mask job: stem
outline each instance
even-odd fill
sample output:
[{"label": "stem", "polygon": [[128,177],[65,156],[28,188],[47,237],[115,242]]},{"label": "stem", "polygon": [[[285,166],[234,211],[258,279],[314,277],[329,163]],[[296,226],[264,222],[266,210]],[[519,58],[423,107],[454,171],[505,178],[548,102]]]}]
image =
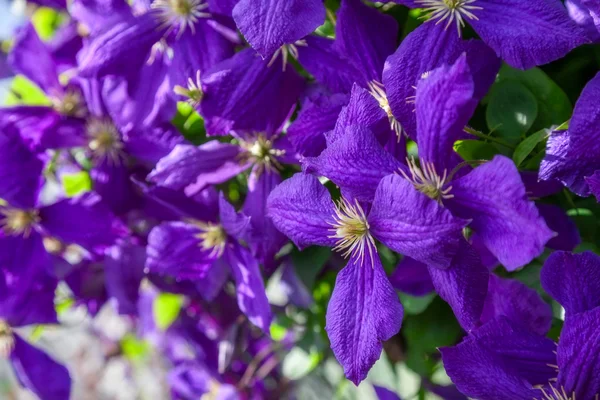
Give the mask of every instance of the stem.
[{"label": "stem", "polygon": [[483,139],[491,141],[511,149],[515,149],[517,148],[513,145],[501,139],[488,135],[485,134],[474,129],[469,127],[465,127],[464,132]]}]

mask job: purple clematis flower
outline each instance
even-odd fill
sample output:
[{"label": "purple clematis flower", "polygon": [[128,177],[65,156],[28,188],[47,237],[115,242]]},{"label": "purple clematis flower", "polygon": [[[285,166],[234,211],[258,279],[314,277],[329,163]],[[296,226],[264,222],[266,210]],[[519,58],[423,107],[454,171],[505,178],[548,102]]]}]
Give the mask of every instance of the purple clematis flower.
[{"label": "purple clematis flower", "polygon": [[369,130],[350,127],[343,136],[332,140],[326,150],[317,158],[305,158],[303,163],[306,170],[330,178],[348,196],[364,201],[372,201],[381,178],[392,173],[400,174],[416,190],[426,195],[455,217],[469,222],[469,226],[478,236],[495,257],[510,271],[526,264],[542,252],[545,244],[553,235],[544,222],[534,204],[527,199],[525,188],[517,170],[512,161],[502,156],[497,156],[492,160],[466,173],[466,166],[453,150],[453,143],[459,139],[478,102],[474,98],[475,87],[466,56],[462,55],[453,66],[441,66],[419,82],[416,97],[417,141],[419,148],[420,167],[415,160],[408,160],[408,167],[399,162],[382,148]]},{"label": "purple clematis flower", "polygon": [[555,131],[550,135],[547,145],[546,155],[540,166],[539,177],[543,180],[557,179],[575,193],[581,196],[588,196],[593,193],[600,202],[600,147],[597,142],[600,131],[597,126],[600,121],[600,110],[597,99],[600,94],[600,72],[586,86],[577,102],[567,131]]},{"label": "purple clematis flower", "polygon": [[27,148],[16,131],[7,126],[0,133],[0,175],[2,182],[0,186],[0,198],[4,199],[0,207],[0,248],[0,268],[9,270],[16,275],[23,265],[33,265],[49,272],[51,262],[49,254],[45,248],[44,239],[56,239],[62,243],[76,244],[91,252],[101,251],[114,243],[116,239],[126,233],[125,229],[101,201],[100,197],[94,193],[87,193],[79,197],[60,200],[47,206],[40,201],[43,162]]},{"label": "purple clematis flower", "polygon": [[600,287],[600,258],[592,253],[573,254],[565,252],[556,252],[549,257],[541,272],[541,279],[544,289],[564,307],[566,312],[564,325],[558,345],[526,327],[530,324],[517,324],[504,317],[495,318],[476,330],[460,344],[454,347],[441,349],[443,360],[448,374],[461,392],[470,397],[485,400],[531,399],[568,400],[580,399],[595,400],[600,396],[600,369],[597,359],[600,347],[600,339],[596,331],[600,315],[600,301],[597,294]]},{"label": "purple clematis flower", "polygon": [[200,293],[208,300],[212,300],[219,292],[231,273],[236,284],[238,305],[252,323],[267,332],[272,318],[270,309],[258,263],[247,248],[241,246],[238,240],[247,237],[250,225],[249,217],[237,213],[221,193],[219,200],[219,223],[213,220],[203,221],[190,218],[180,221],[162,223],[150,232],[148,239],[146,266],[150,272],[174,277],[183,280],[195,280],[203,289]]},{"label": "purple clematis flower", "polygon": [[457,252],[462,240],[461,230],[465,222],[455,218],[421,193],[414,191],[409,183],[397,175],[390,175],[381,180],[370,209],[357,200],[342,198],[337,207],[324,186],[312,175],[298,174],[278,185],[270,195],[267,204],[268,214],[277,228],[287,236],[301,249],[311,245],[328,246],[342,252],[349,260],[348,264],[338,275],[327,313],[327,330],[335,355],[344,368],[347,377],[357,384],[365,378],[369,369],[379,357],[382,348],[380,343],[396,334],[400,327],[403,310],[382,267],[375,244],[376,239],[393,249],[440,268],[448,268],[453,271],[447,274],[439,273],[440,281],[452,279],[448,277],[457,270],[449,266],[454,263],[470,268],[468,251]]},{"label": "purple clematis flower", "polygon": [[18,275],[6,269],[0,269],[0,354],[4,357],[9,358],[14,371],[20,384],[36,394],[42,400],[63,400],[69,398],[70,393],[71,381],[68,370],[41,350],[25,341],[18,333],[19,328],[30,325],[43,324],[54,324],[58,323],[54,303],[54,297],[57,281],[33,266],[26,266],[22,265]]},{"label": "purple clematis flower", "polygon": [[577,46],[589,42],[584,31],[570,19],[564,6],[559,0],[390,0],[414,8],[423,8],[429,18],[427,23],[443,25],[447,29],[454,25],[458,31],[459,37],[466,21],[470,24],[478,35],[504,60],[513,67],[525,69],[550,62],[562,57]]}]

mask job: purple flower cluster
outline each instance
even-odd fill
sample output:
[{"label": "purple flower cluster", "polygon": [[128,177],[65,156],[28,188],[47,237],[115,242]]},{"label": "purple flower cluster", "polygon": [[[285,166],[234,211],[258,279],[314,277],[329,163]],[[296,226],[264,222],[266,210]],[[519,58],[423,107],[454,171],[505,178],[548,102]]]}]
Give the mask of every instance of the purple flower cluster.
[{"label": "purple flower cluster", "polygon": [[[600,393],[600,258],[593,253],[570,254],[580,242],[579,232],[562,208],[538,200],[566,188],[579,196],[600,195],[600,73],[588,83],[578,100],[567,130],[551,131],[539,171],[521,171],[510,157],[499,153],[488,159],[465,159],[454,149],[457,142],[482,134],[469,126],[504,63],[521,70],[558,60],[577,47],[600,39],[600,1],[560,0],[393,0],[381,7],[359,0],[343,0],[333,9],[320,0],[84,0],[40,2],[60,10],[65,20],[49,42],[42,40],[31,22],[17,31],[6,62],[13,71],[35,84],[45,95],[41,104],[17,104],[0,110],[0,353],[9,358],[20,383],[43,400],[68,400],[71,389],[70,371],[21,335],[24,326],[60,323],[53,303],[58,289],[67,287],[71,297],[93,317],[107,303],[132,320],[169,362],[169,387],[174,399],[288,399],[291,383],[282,373],[280,357],[298,341],[298,333],[291,328],[281,341],[271,338],[271,323],[286,317],[285,307],[271,306],[264,282],[278,270],[292,306],[309,309],[313,300],[294,269],[292,254],[311,246],[330,248],[334,253],[326,268],[337,273],[325,317],[325,330],[333,353],[349,380],[358,385],[381,356],[384,343],[399,333],[405,313],[396,290],[418,296],[434,291],[450,306],[465,335],[457,345],[440,349],[443,364],[455,387],[427,386],[444,398],[597,400]],[[545,262],[540,278],[544,291],[565,310],[564,325],[557,345],[548,336],[554,312],[538,292],[508,276],[535,261]],[[153,322],[152,304],[164,292],[185,297],[181,312],[166,331]],[[418,8],[425,21],[399,42],[400,28],[388,8]],[[174,123],[184,108],[196,115],[206,134],[196,141]],[[382,254],[399,253],[401,262],[389,277],[382,262]],[[86,183],[83,190],[66,189],[73,176]],[[326,21],[335,29],[329,35],[319,32]],[[395,395],[377,387],[381,399]],[[232,196],[231,181],[243,189]]]}]

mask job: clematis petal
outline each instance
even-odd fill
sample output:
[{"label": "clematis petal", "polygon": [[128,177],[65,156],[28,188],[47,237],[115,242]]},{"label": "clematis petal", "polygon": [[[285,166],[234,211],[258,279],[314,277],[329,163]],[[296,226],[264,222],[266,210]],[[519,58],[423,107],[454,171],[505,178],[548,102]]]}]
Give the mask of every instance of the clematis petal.
[{"label": "clematis petal", "polygon": [[405,132],[412,138],[416,138],[417,123],[415,113],[415,106],[412,100],[416,94],[415,88],[424,75],[441,66],[453,64],[461,54],[466,53],[469,66],[473,76],[474,86],[474,97],[481,100],[493,82],[500,67],[500,60],[495,55],[493,51],[482,42],[477,40],[461,41],[453,30],[445,28],[445,24],[425,23],[418,27],[405,38],[394,54],[387,58],[383,72],[383,81],[391,109],[395,117],[401,124]]},{"label": "clematis petal", "polygon": [[453,144],[463,135],[463,131],[474,111],[478,101],[474,97],[474,84],[465,53],[458,58],[455,64],[449,67],[441,67],[433,71],[429,76],[418,83],[416,96],[417,140],[419,147],[419,157],[422,162],[433,163],[438,174],[442,174],[446,170],[448,174],[456,166],[458,157],[453,149]]},{"label": "clematis petal", "polygon": [[476,18],[469,20],[474,29],[485,42],[504,60],[513,67],[524,69],[548,63],[562,57],[577,46],[589,42],[584,32],[570,19],[562,2],[553,0],[477,0],[477,6],[482,8],[475,11]]},{"label": "clematis petal", "polygon": [[276,228],[292,240],[297,247],[302,249],[311,245],[317,245],[331,247],[335,246],[336,240],[331,238],[335,212],[335,206],[327,189],[313,176],[305,174],[297,174],[284,181],[273,190],[267,200],[267,214],[272,220]]},{"label": "clematis petal", "polygon": [[371,81],[381,81],[381,76],[385,60],[396,49],[398,33],[398,25],[394,18],[384,14],[372,7],[367,6],[360,0],[343,0],[337,13],[336,30],[336,40],[334,46],[338,52],[350,60],[360,71],[362,78],[358,83],[364,86]]},{"label": "clematis petal", "polygon": [[598,295],[600,288],[600,257],[589,251],[579,254],[574,254],[558,250],[549,256],[542,269],[540,277],[542,285],[547,292],[564,307],[568,317],[600,306],[600,299]]},{"label": "clematis petal", "polygon": [[598,42],[600,39],[600,33],[595,25],[594,18],[592,15],[592,11],[585,6],[581,0],[565,0],[565,6],[571,19],[585,31],[589,39],[594,42]]},{"label": "clematis petal", "polygon": [[382,349],[382,342],[389,339],[399,331],[403,316],[403,308],[386,276],[378,256],[375,256],[371,263],[362,263],[360,259],[355,257],[351,258],[348,264],[337,276],[335,286],[327,309],[326,320],[326,329],[334,355],[343,367],[346,377],[357,385],[365,378],[369,370],[380,357]]},{"label": "clematis petal", "polygon": [[567,393],[572,394],[573,398],[588,399],[595,399],[600,393],[600,335],[597,328],[600,321],[600,306],[576,315],[571,315],[565,320],[557,350],[557,363],[559,372],[557,385]]},{"label": "clematis petal", "polygon": [[129,20],[130,22],[134,18],[130,7],[126,1],[122,0],[73,0],[69,5],[69,13],[78,23],[83,25],[92,37],[99,35],[105,30],[120,22]]},{"label": "clematis petal", "polygon": [[70,398],[71,386],[71,379],[68,370],[45,353],[39,349],[27,343],[17,335],[14,335],[15,345],[10,357],[11,363],[17,377],[22,385],[37,395],[40,399],[47,400],[62,400]]},{"label": "clematis petal", "polygon": [[506,317],[511,323],[520,325],[537,334],[543,336],[547,334],[552,324],[552,310],[549,304],[543,301],[536,291],[527,287],[522,283],[516,280],[506,279],[500,278],[490,273],[489,280],[488,295],[485,304],[481,319],[482,324],[501,316]]},{"label": "clematis petal", "polygon": [[368,219],[372,235],[391,249],[432,267],[441,268],[448,268],[459,248],[462,237],[462,229],[468,222],[454,217],[451,213],[436,202],[418,191],[407,181],[398,175],[389,175],[382,179],[378,187]]},{"label": "clematis petal", "polygon": [[314,301],[311,294],[296,272],[293,264],[290,258],[288,258],[282,262],[282,272],[280,285],[282,290],[287,297],[290,303],[302,308],[310,308],[314,303]]},{"label": "clematis petal", "polygon": [[403,165],[390,154],[386,152],[369,129],[361,126],[351,126],[346,129],[344,134],[332,143],[317,157],[304,159],[303,164],[306,171],[327,177],[342,189],[348,197],[369,201],[373,199],[378,185],[382,178],[399,170]]},{"label": "clematis petal", "polygon": [[191,224],[183,222],[168,222],[153,228],[148,237],[147,256],[146,266],[150,272],[162,275],[168,275],[179,279],[200,280],[206,277],[218,255],[211,249],[203,249],[201,245],[201,239],[197,237],[201,232],[199,228]]},{"label": "clematis petal", "polygon": [[104,159],[90,170],[90,176],[92,180],[94,191],[101,197],[103,202],[109,207],[111,211],[118,215],[121,215],[135,208],[138,203],[139,199],[130,178],[131,176],[130,172],[125,165],[112,162],[110,159]]},{"label": "clematis petal", "polygon": [[147,177],[150,181],[167,188],[177,190],[185,190],[188,195],[192,195],[200,191],[208,185],[225,182],[249,167],[244,163],[240,162],[239,157],[242,149],[236,145],[221,143],[215,140],[206,143],[198,147],[191,145],[180,144],[175,146],[171,153],[159,161],[154,169]]},{"label": "clematis petal", "polygon": [[534,385],[547,383],[555,375],[555,371],[546,364],[556,364],[554,352],[556,347],[552,341],[512,325],[506,320],[501,318],[488,322],[457,346],[440,349],[446,371],[459,390],[468,397],[484,400],[528,400],[543,397],[540,390],[534,389]]},{"label": "clematis petal", "polygon": [[241,212],[237,212],[233,206],[228,202],[223,192],[219,193],[219,213],[220,221],[227,234],[237,239],[241,239],[245,238],[251,228],[251,217]]},{"label": "clematis petal", "polygon": [[318,156],[326,146],[324,133],[330,131],[335,127],[338,116],[343,106],[347,103],[348,99],[345,94],[327,95],[323,94],[313,99],[310,99],[305,102],[296,119],[289,127],[287,132],[287,136],[297,152],[308,157]]},{"label": "clematis petal", "polygon": [[98,249],[103,249],[114,244],[117,239],[125,234],[126,230],[120,221],[116,219],[97,194],[89,192],[75,198],[65,199],[40,209],[40,223],[49,234],[56,237],[64,242],[77,244],[89,250]]},{"label": "clematis petal", "polygon": [[550,229],[558,234],[548,241],[546,246],[552,249],[557,250],[573,251],[581,242],[581,238],[576,224],[567,214],[564,210],[557,206],[551,204],[539,203],[536,205],[540,214],[544,219],[549,229]]},{"label": "clematis petal", "polygon": [[238,27],[250,45],[265,59],[270,57],[282,46],[286,44],[292,44],[311,33],[325,21],[325,7],[322,0],[240,0],[233,10],[233,17]]},{"label": "clematis petal", "polygon": [[459,217],[472,219],[471,226],[485,245],[508,270],[513,270],[526,264],[543,252],[544,246],[553,235],[536,208],[534,203],[527,199],[524,186],[517,169],[511,160],[503,156],[496,156],[494,159],[476,168],[468,174],[452,182],[452,193],[455,197],[445,202],[450,210]]},{"label": "clematis petal", "polygon": [[116,303],[118,313],[124,315],[134,315],[138,312],[137,303],[139,299],[139,289],[144,273],[146,258],[146,251],[144,247],[131,242],[124,242],[124,243],[116,245],[107,250],[104,266],[107,293]]},{"label": "clematis petal", "polygon": [[376,393],[378,400],[401,400],[401,398],[394,392],[384,387],[373,385],[374,389]]},{"label": "clematis petal", "polygon": [[205,118],[206,128],[209,135],[228,135],[232,130],[245,131],[260,131],[270,133],[277,132],[290,115],[294,108],[304,86],[304,81],[293,68],[288,68],[284,71],[276,65],[269,67],[268,62],[261,59],[250,49],[245,49],[207,71],[202,78],[205,94],[201,106],[201,113]]},{"label": "clematis petal", "polygon": [[27,209],[33,208],[37,200],[41,184],[43,164],[26,146],[21,139],[18,132],[11,126],[0,126],[0,197],[12,206]]},{"label": "clematis petal", "polygon": [[434,291],[434,288],[427,266],[409,257],[404,257],[400,262],[390,277],[390,282],[395,289],[413,296],[422,296]]},{"label": "clematis petal", "polygon": [[439,295],[451,306],[460,324],[466,331],[470,331],[478,326],[485,302],[488,289],[487,279],[490,274],[488,270],[483,266],[477,253],[466,241],[462,239],[458,252],[453,259],[449,268],[443,269],[429,267],[429,272],[434,286]]},{"label": "clematis petal", "polygon": [[236,285],[236,290],[238,305],[243,313],[247,316],[251,323],[262,329],[265,332],[269,332],[269,327],[272,320],[272,316],[263,281],[257,261],[248,250],[236,244],[232,244],[225,252],[225,257],[231,269]]},{"label": "clematis petal", "polygon": [[594,173],[594,174],[590,176],[585,178],[588,185],[592,194],[596,196],[598,202],[600,202],[600,170]]},{"label": "clematis petal", "polygon": [[590,189],[584,178],[593,175],[595,171],[600,170],[600,146],[597,140],[597,128],[600,123],[600,107],[597,100],[600,95],[600,72],[585,87],[575,107],[568,131],[553,132],[549,138],[547,144],[546,155],[540,166],[539,177],[544,180],[557,179],[578,195],[585,196],[590,195]]}]

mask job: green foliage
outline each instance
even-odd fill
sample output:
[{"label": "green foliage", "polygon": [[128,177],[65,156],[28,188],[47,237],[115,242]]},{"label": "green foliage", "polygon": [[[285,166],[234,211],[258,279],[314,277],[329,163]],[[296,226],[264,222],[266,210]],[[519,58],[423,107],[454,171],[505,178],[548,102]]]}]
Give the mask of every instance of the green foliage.
[{"label": "green foliage", "polygon": [[160,293],[155,299],[153,305],[153,314],[154,320],[158,328],[162,330],[167,330],[177,318],[181,310],[184,300],[182,296],[169,293]]},{"label": "green foliage", "polygon": [[86,171],[82,171],[76,173],[70,174],[66,174],[61,177],[63,187],[65,192],[68,197],[73,197],[77,195],[82,194],[91,190],[92,188],[92,181],[88,172]]}]

